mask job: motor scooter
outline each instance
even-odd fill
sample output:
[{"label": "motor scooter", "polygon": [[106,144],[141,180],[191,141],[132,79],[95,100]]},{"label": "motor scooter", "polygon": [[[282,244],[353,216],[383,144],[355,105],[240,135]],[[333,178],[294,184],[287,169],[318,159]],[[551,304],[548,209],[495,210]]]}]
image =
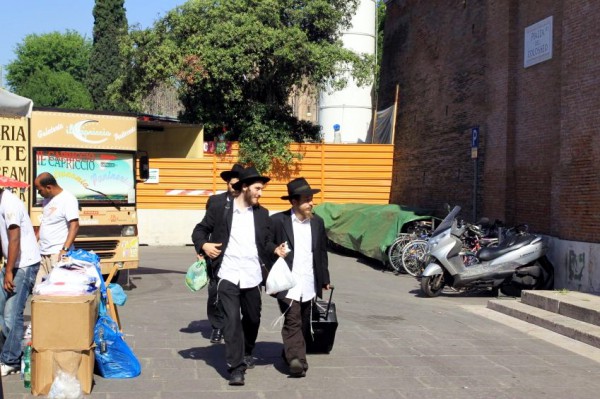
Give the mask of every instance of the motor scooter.
[{"label": "motor scooter", "polygon": [[425,259],[427,265],[421,276],[421,288],[426,297],[437,297],[446,285],[457,291],[478,288],[491,288],[494,296],[498,296],[498,290],[508,296],[520,296],[522,289],[553,289],[554,268],[546,257],[547,243],[541,236],[524,232],[506,235],[500,244],[494,247],[483,247],[476,253],[475,263],[470,260],[469,266],[465,265],[462,237],[467,226],[459,222],[457,218],[461,208],[456,206],[438,226],[429,239]]}]

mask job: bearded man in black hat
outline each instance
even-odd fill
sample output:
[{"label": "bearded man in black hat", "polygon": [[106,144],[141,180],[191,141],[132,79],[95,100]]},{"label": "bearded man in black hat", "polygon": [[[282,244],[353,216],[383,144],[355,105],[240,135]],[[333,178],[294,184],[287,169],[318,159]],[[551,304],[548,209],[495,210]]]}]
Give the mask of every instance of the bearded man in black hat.
[{"label": "bearded man in black hat", "polygon": [[[222,340],[222,330],[224,317],[217,302],[218,298],[217,293],[217,280],[216,275],[211,274],[212,268],[208,267],[210,279],[207,289],[208,293],[207,308],[207,316],[212,328],[210,339],[210,343],[220,343]],[[233,189],[233,184],[238,182],[240,172],[244,170],[243,166],[239,164],[234,164],[231,170],[221,172],[220,176],[227,184],[227,190],[222,193],[210,196],[207,201],[206,210],[214,207],[218,209],[223,209],[231,206],[232,200],[240,193]],[[199,259],[204,256],[198,255]]]},{"label": "bearded man in black hat", "polygon": [[223,327],[226,360],[230,374],[229,385],[244,385],[244,376],[246,369],[254,367],[255,363],[252,355],[259,329],[261,313],[261,289],[264,279],[265,266],[276,252],[268,210],[258,204],[264,185],[271,179],[260,175],[254,167],[249,167],[240,172],[239,181],[231,186],[241,193],[231,201],[231,207],[210,207],[207,211],[205,218],[195,227],[192,238],[197,254],[207,256],[211,259],[213,272],[218,279],[217,286],[218,300],[225,316]]},{"label": "bearded man in black hat", "polygon": [[289,290],[277,293],[276,297],[281,311],[284,315],[284,324],[282,328],[282,338],[284,346],[283,356],[290,369],[290,377],[304,377],[308,368],[306,357],[306,340],[310,338],[311,312],[313,301],[317,296],[322,298],[322,289],[330,289],[330,280],[328,268],[327,238],[323,219],[317,215],[313,214],[313,195],[321,191],[318,189],[312,189],[306,180],[301,177],[291,181],[287,185],[288,195],[280,198],[290,202],[292,207],[288,210],[271,216],[273,223],[274,241],[276,245],[288,247],[283,256],[295,279],[296,285]]}]

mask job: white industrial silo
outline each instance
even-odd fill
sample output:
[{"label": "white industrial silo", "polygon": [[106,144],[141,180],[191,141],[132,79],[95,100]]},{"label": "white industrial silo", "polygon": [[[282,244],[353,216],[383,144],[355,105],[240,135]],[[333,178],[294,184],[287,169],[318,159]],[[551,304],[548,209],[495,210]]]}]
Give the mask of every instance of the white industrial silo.
[{"label": "white industrial silo", "polygon": [[[355,143],[366,140],[368,129],[372,116],[371,85],[358,87],[351,77],[345,89],[331,93],[324,91],[320,93],[319,102],[319,124],[322,128],[323,138],[326,143],[334,142],[336,136],[334,132],[334,124],[339,126],[341,143]],[[352,21],[352,27],[341,35],[345,48],[350,49],[358,53],[363,53],[374,55],[376,50],[376,0],[361,0]]]}]

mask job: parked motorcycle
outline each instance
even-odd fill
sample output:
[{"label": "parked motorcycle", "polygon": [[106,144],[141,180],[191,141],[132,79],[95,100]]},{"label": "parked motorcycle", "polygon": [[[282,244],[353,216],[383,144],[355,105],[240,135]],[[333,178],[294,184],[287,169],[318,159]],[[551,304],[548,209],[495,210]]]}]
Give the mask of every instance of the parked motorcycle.
[{"label": "parked motorcycle", "polygon": [[456,206],[438,226],[429,239],[426,257],[428,263],[421,276],[421,289],[427,297],[437,297],[446,285],[456,290],[479,288],[491,288],[494,295],[497,295],[498,289],[506,295],[519,297],[523,289],[552,289],[554,280],[554,268],[546,257],[547,245],[541,236],[522,231],[506,235],[498,246],[481,248],[476,254],[477,261],[465,266],[462,238],[468,225],[460,223],[456,218],[461,210],[460,206]]}]

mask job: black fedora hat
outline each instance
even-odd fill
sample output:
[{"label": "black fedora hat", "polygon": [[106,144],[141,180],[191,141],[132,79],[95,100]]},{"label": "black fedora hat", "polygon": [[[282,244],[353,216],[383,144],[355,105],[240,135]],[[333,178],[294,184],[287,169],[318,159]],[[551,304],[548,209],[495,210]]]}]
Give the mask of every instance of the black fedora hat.
[{"label": "black fedora hat", "polygon": [[320,189],[312,189],[304,177],[300,177],[291,181],[287,184],[288,196],[282,196],[281,199],[285,200],[289,200],[292,196],[297,195],[312,195],[320,192]]},{"label": "black fedora hat", "polygon": [[233,189],[240,191],[243,184],[249,185],[254,182],[261,181],[263,184],[269,182],[271,178],[264,176],[260,175],[254,166],[251,166],[241,171],[238,177],[239,181],[232,185]]},{"label": "black fedora hat", "polygon": [[231,170],[229,171],[224,171],[220,173],[220,177],[225,181],[228,182],[233,178],[239,178],[239,174],[244,170],[243,166],[239,164],[234,164]]}]

